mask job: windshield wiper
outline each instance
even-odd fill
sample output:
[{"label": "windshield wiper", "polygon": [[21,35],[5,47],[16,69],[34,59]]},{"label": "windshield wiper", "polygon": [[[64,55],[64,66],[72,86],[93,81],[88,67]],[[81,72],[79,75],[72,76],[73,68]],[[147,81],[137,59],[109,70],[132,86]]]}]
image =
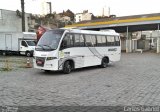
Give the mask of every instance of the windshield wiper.
[{"label": "windshield wiper", "polygon": [[48,47],[51,49],[52,49],[52,47],[48,45],[42,45]]},{"label": "windshield wiper", "polygon": [[36,45],[39,46],[44,50],[44,49],[43,45]]},{"label": "windshield wiper", "polygon": [[51,49],[51,50],[55,50],[55,49],[48,45],[42,45],[45,46]]},{"label": "windshield wiper", "polygon": [[[36,45],[42,48],[42,50],[56,50],[50,46],[49,45]],[[46,47],[49,47],[46,49],[46,48],[44,48],[44,46]],[[37,48],[36,48],[37,49]],[[49,49],[48,49],[49,48]]]}]

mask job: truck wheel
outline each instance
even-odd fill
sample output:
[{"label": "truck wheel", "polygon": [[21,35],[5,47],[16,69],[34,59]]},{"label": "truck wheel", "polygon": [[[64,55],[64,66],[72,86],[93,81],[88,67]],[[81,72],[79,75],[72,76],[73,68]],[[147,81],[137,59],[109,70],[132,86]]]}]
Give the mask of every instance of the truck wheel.
[{"label": "truck wheel", "polygon": [[106,68],[108,66],[109,60],[109,59],[105,57],[105,58],[102,59],[101,66],[102,68]]},{"label": "truck wheel", "polygon": [[26,52],[26,56],[29,57],[31,57],[31,52]]},{"label": "truck wheel", "polygon": [[71,65],[69,61],[66,61],[64,64],[63,69],[63,73],[68,74],[70,73],[72,69]]}]

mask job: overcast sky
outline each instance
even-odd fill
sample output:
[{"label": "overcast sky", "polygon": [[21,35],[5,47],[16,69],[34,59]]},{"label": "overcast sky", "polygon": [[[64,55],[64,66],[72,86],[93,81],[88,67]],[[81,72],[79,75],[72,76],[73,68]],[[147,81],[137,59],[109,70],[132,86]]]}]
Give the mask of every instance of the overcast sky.
[{"label": "overcast sky", "polygon": [[[94,14],[95,15],[102,15],[102,11],[103,7],[110,7],[110,13],[119,16],[124,16],[141,14],[158,13],[160,13],[160,0],[49,0],[52,1],[52,11],[56,11],[58,13],[63,11],[69,9],[75,13],[80,13],[84,10],[89,10],[89,12]],[[5,9],[12,10],[21,9],[20,4],[20,0],[1,0],[0,5],[0,9]],[[26,12],[34,13],[38,13],[39,11],[39,9],[40,5],[35,1],[42,1],[40,0],[25,0],[26,7],[25,8]]]}]

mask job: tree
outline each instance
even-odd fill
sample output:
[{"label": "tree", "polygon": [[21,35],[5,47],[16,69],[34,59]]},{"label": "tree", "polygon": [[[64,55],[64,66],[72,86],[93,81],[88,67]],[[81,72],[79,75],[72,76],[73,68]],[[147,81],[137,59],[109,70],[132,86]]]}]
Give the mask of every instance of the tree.
[{"label": "tree", "polygon": [[62,16],[67,16],[71,18],[71,21],[74,21],[74,13],[70,10],[69,9],[66,11],[63,10],[63,12],[59,14]]}]

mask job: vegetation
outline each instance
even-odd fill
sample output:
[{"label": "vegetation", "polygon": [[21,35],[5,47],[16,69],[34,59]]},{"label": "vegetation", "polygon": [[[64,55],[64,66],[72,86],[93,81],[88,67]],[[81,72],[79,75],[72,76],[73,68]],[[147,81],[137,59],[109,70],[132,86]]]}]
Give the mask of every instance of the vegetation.
[{"label": "vegetation", "polygon": [[[58,14],[55,12],[51,13],[53,14],[48,14],[43,16],[37,15],[31,15],[31,19],[35,19],[35,22],[39,25],[40,25],[52,28],[60,28],[65,26],[66,25],[71,25],[74,21],[74,13],[68,9],[67,11],[63,11],[63,12]],[[71,19],[69,20],[65,20],[61,19],[64,17],[68,17]],[[36,24],[35,29],[37,26]]]}]

